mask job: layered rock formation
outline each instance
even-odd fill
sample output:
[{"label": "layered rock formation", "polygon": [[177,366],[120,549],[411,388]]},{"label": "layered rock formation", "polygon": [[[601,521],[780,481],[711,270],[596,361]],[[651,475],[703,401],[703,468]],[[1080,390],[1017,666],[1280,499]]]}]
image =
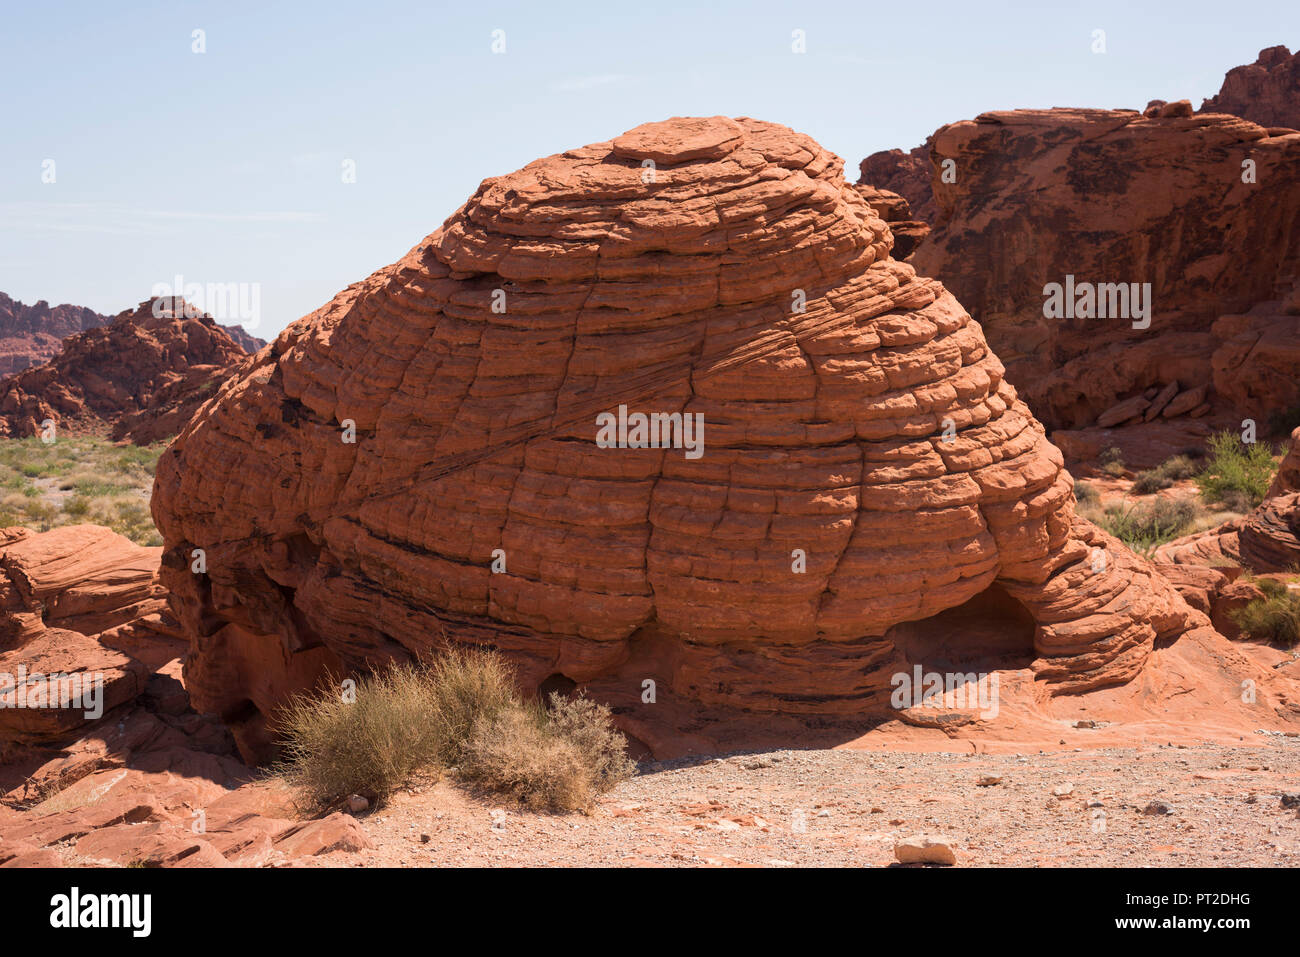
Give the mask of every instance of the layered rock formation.
[{"label": "layered rock formation", "polygon": [[0,378],[46,362],[59,352],[62,340],[68,336],[107,324],[111,318],[84,307],[65,304],[51,307],[44,299],[29,307],[0,292]]},{"label": "layered rock formation", "polygon": [[1300,130],[1300,53],[1292,55],[1286,46],[1275,46],[1261,51],[1255,63],[1236,67],[1228,72],[1219,93],[1203,102],[1200,113],[1227,113],[1248,119],[1263,126]]},{"label": "layered rock formation", "polygon": [[[1051,428],[1068,429],[1221,412],[1230,420],[1252,417],[1263,423],[1272,412],[1300,401],[1300,384],[1279,371],[1300,362],[1299,318],[1289,312],[1300,263],[1300,134],[1274,135],[1254,123],[1223,115],[1185,116],[1171,104],[1148,117],[1132,111],[1055,109],[990,113],[942,128],[932,137],[934,155],[955,160],[956,182],[934,182],[941,220],[909,260],[921,271],[939,276],[983,323],[991,343],[1036,414]],[[1151,407],[1157,396],[1169,398],[1153,417]]]},{"label": "layered rock formation", "polygon": [[233,325],[223,324],[219,327],[242,349],[249,354],[255,353],[266,345],[266,341],[249,333],[240,325]]},{"label": "layered rock formation", "polygon": [[[197,707],[227,716],[247,756],[266,746],[265,718],[287,695],[323,674],[421,654],[451,642],[487,643],[509,653],[530,687],[593,683],[641,655],[648,663],[622,684],[635,701],[650,678],[665,697],[726,709],[813,716],[887,711],[893,674],[908,670],[939,617],[971,607],[1016,622],[1002,638],[1053,693],[1130,680],[1157,642],[1205,621],[1142,561],[1073,513],[1072,481],[967,312],[939,282],[890,257],[891,231],[842,175],[841,161],[807,137],[770,123],[717,117],[656,122],[485,182],[458,213],[404,256],[293,325],[251,362],[159,460],[152,512],[165,540],[164,580],[192,644],[185,679]],[[603,446],[600,416],[622,412],[703,417],[701,449]]]},{"label": "layered rock formation", "polygon": [[[863,160],[861,182],[904,194],[918,218],[937,226],[911,259],[920,271],[941,277],[980,321],[1023,396],[1072,459],[1116,442],[1109,429],[1124,425],[1134,446],[1198,445],[1206,430],[1188,420],[1209,414],[1214,428],[1250,417],[1262,422],[1274,411],[1300,403],[1300,387],[1292,371],[1300,360],[1300,154],[1300,58],[1279,46],[1261,52],[1258,63],[1230,70],[1221,92],[1194,114],[1190,101],[1152,101],[1145,110],[1020,110],[991,113],[944,127],[913,151],[885,150]],[[1118,284],[1151,283],[1151,325],[1124,308],[1100,317],[1100,303],[1120,305]],[[1047,286],[1092,287],[1093,304],[1056,315],[1044,313]],[[1152,398],[1179,389],[1162,410],[1151,411]],[[945,184],[935,167],[946,162],[953,176]]]},{"label": "layered rock formation", "polygon": [[[105,712],[137,697],[143,690],[150,674],[182,651],[179,632],[158,582],[159,548],[142,547],[103,527],[83,525],[64,527],[38,534],[23,528],[0,529],[0,683],[0,742],[38,743],[55,741],[101,718]],[[64,675],[77,680],[48,685],[45,678]],[[96,675],[99,679],[98,691],[86,687]]]},{"label": "layered rock formation", "polygon": [[210,398],[247,354],[210,316],[187,316],[183,300],[160,299],[143,302],[135,310],[122,312],[111,324],[70,337],[60,353],[44,365],[23,371],[0,384],[0,436],[23,437],[40,434],[45,421],[53,421],[58,433],[106,433],[116,440],[127,439],[143,445],[174,435],[204,402]]}]

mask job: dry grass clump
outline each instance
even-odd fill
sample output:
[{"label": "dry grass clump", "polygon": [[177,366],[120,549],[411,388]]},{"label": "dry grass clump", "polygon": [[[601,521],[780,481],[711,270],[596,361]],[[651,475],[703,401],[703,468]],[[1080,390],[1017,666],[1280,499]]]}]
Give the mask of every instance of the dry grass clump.
[{"label": "dry grass clump", "polygon": [[464,777],[490,789],[510,793],[534,808],[587,809],[596,794],[604,793],[632,775],[636,765],[626,756],[626,741],[613,725],[608,707],[585,698],[567,699],[553,692],[548,709],[536,703],[505,709],[492,720],[477,723],[467,743],[460,771]]},{"label": "dry grass clump", "polygon": [[1204,516],[1204,509],[1196,502],[1190,499],[1159,498],[1147,504],[1117,503],[1102,508],[1098,505],[1081,509],[1081,514],[1122,541],[1136,553],[1149,557],[1156,547],[1191,531]]},{"label": "dry grass clump", "polygon": [[275,769],[286,778],[304,807],[322,809],[355,792],[381,801],[422,771],[436,766],[440,741],[432,723],[428,721],[429,699],[426,675],[408,665],[395,665],[364,680],[355,690],[355,699],[335,690],[293,697],[274,718],[275,730],[284,738],[280,762]]},{"label": "dry grass clump", "polygon": [[1185,455],[1176,455],[1155,468],[1138,472],[1131,490],[1136,494],[1145,495],[1171,487],[1177,481],[1194,477],[1201,471],[1201,467],[1191,458]]},{"label": "dry grass clump", "polygon": [[451,650],[424,666],[394,665],[360,681],[352,704],[335,693],[297,696],[278,714],[273,727],[284,738],[282,757],[276,769],[296,791],[302,806],[325,809],[355,792],[380,803],[421,776],[452,769],[465,782],[512,795],[532,807],[559,810],[588,810],[596,797],[631,776],[636,766],[626,755],[626,740],[614,727],[609,709],[586,698],[567,699],[552,694],[549,708],[518,696],[512,671],[499,656],[482,650]]}]

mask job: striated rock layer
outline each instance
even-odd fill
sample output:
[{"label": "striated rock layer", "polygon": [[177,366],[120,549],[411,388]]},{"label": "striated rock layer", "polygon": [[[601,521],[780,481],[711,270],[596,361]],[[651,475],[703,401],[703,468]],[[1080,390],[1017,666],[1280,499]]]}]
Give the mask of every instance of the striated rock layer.
[{"label": "striated rock layer", "polygon": [[0,384],[0,436],[25,437],[42,433],[44,423],[53,420],[57,433],[107,432],[114,440],[127,439],[143,445],[175,435],[201,404],[209,399],[247,354],[210,316],[188,316],[183,300],[167,298],[142,302],[135,311],[124,311],[109,324],[68,338],[59,354],[44,365],[29,369]]},{"label": "striated rock layer", "polygon": [[[450,642],[488,643],[510,654],[531,688],[617,681],[626,700],[640,701],[647,678],[661,700],[764,713],[853,716],[887,711],[892,675],[910,669],[936,631],[972,659],[992,649],[961,641],[965,611],[1016,622],[1000,652],[1024,658],[1049,694],[1123,682],[1138,674],[1156,642],[1206,624],[1151,567],[1073,513],[1072,480],[970,316],[940,283],[891,258],[891,230],[843,177],[841,161],[807,137],[767,122],[719,117],[658,122],[485,181],[458,213],[404,256],[290,327],[245,367],[160,459],[151,507],[166,544],[162,575],[191,644],[185,681],[197,708],[227,717],[246,756],[263,754],[266,716],[289,694],[324,674],[421,654]],[[703,450],[600,447],[596,417],[619,410],[703,416]]]}]

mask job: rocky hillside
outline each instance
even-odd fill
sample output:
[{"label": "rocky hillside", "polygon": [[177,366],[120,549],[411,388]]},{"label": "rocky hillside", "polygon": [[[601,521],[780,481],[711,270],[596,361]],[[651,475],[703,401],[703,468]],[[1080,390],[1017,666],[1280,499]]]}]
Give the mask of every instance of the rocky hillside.
[{"label": "rocky hillside", "polygon": [[1293,55],[1286,46],[1275,46],[1261,51],[1255,63],[1236,67],[1229,71],[1219,93],[1203,102],[1200,113],[1227,113],[1248,119],[1263,126],[1300,130],[1300,51]]},{"label": "rocky hillside", "polygon": [[0,292],[0,378],[33,366],[43,364],[59,352],[62,340],[68,336],[107,324],[111,318],[84,307],[65,304],[51,307],[44,299],[30,306],[21,303]]},{"label": "rocky hillside", "polygon": [[62,351],[44,365],[30,368],[0,383],[0,436],[21,437],[41,434],[45,423],[53,421],[56,432],[105,434],[145,445],[177,433],[201,404],[209,399],[247,354],[222,327],[206,316],[186,317],[181,300],[160,299],[142,302],[135,310],[124,311],[107,325],[71,336],[63,344]]}]

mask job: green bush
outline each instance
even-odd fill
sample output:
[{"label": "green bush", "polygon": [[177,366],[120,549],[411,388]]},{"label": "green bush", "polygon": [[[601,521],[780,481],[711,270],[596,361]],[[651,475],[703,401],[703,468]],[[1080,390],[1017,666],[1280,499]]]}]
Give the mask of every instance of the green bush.
[{"label": "green bush", "polygon": [[1236,434],[1224,431],[1211,436],[1207,448],[1208,453],[1206,466],[1196,480],[1206,502],[1218,503],[1237,511],[1249,511],[1262,502],[1275,470],[1272,448],[1266,443],[1243,443]]},{"label": "green bush", "polygon": [[1094,504],[1100,501],[1099,494],[1093,485],[1082,481],[1077,481],[1074,490],[1076,501],[1082,505]]},{"label": "green bush", "polygon": [[1233,620],[1241,628],[1243,633],[1255,640],[1291,647],[1300,642],[1300,596],[1292,592],[1283,584],[1271,579],[1259,579],[1254,582],[1264,593],[1262,598],[1256,599],[1230,613]]}]

